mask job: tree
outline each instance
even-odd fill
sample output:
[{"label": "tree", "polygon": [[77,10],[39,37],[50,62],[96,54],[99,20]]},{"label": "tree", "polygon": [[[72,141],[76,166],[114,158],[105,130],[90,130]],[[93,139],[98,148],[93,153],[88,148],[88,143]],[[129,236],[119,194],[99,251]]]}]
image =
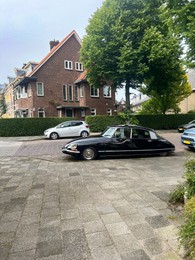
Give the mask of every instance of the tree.
[{"label": "tree", "polygon": [[142,106],[141,110],[138,114],[166,114],[166,112],[168,112],[172,111],[175,113],[179,113],[180,111],[179,105],[182,100],[190,95],[192,91],[191,84],[189,83],[187,75],[185,73],[181,82],[180,81],[176,82],[170,86],[169,87],[170,92],[166,91],[163,94],[163,91],[160,95],[159,92],[154,90],[151,92],[146,88],[142,88],[143,93],[148,95],[152,98],[151,99],[145,102]]},{"label": "tree", "polygon": [[195,14],[195,0],[167,0],[167,6],[170,12],[169,12],[172,18],[172,23],[176,34],[177,33],[180,37],[181,41],[185,40],[184,41],[184,44],[187,45],[187,61],[189,66],[195,67]]},{"label": "tree", "polygon": [[[105,0],[101,8],[93,15],[87,28],[81,49],[81,60],[87,70],[87,78],[90,84],[96,87],[110,83],[114,89],[125,83],[126,103],[128,109],[130,108],[129,91],[130,88],[138,88],[144,83],[151,90],[156,89],[160,94],[166,90],[170,91],[169,85],[176,81],[181,80],[181,76],[183,72],[180,65],[180,56],[181,52],[177,37],[170,30],[167,20],[166,10],[163,4],[165,1],[157,0],[150,1],[144,0]],[[148,46],[146,40],[150,40]]]}]

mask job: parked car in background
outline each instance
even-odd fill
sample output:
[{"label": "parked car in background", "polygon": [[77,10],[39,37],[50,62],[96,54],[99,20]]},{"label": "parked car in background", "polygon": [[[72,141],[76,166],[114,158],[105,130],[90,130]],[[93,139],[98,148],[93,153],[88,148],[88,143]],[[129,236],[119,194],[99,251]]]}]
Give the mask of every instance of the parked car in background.
[{"label": "parked car in background", "polygon": [[178,132],[182,133],[184,131],[191,128],[195,128],[195,120],[192,121],[186,124],[182,125],[181,124],[178,128]]},{"label": "parked car in background", "polygon": [[181,142],[185,145],[189,147],[190,149],[195,151],[195,128],[190,128],[192,129],[188,129],[184,131],[181,137]]},{"label": "parked car in background", "polygon": [[116,156],[136,155],[157,154],[161,154],[165,155],[174,152],[175,146],[167,140],[162,137],[158,136],[155,131],[149,128],[138,126],[131,125],[127,126],[121,125],[123,126],[116,126],[110,127],[104,131],[101,135],[92,137],[82,138],[84,139],[79,138],[69,142],[62,147],[62,152],[66,154],[74,156],[86,160],[92,160],[97,158],[100,156]]},{"label": "parked car in background", "polygon": [[89,136],[90,132],[90,129],[88,125],[85,121],[73,120],[75,121],[66,121],[52,128],[50,128],[44,131],[44,136],[47,138],[53,139],[53,140],[64,137],[79,137],[77,136],[85,137]]}]

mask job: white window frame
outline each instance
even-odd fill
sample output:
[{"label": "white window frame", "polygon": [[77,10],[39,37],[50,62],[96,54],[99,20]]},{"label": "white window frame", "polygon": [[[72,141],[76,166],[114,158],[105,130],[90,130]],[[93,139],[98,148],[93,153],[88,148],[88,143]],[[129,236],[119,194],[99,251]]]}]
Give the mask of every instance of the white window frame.
[{"label": "white window frame", "polygon": [[96,108],[91,108],[90,111],[91,116],[96,116]]},{"label": "white window frame", "polygon": [[81,109],[81,117],[85,117],[86,114],[85,109]]},{"label": "white window frame", "polygon": [[107,108],[106,113],[107,111],[107,115],[112,116],[112,109],[111,108]]},{"label": "white window frame", "polygon": [[67,96],[68,98],[68,93],[67,86],[68,85],[64,84],[62,89],[63,99],[65,101],[69,100],[68,99]]},{"label": "white window frame", "polygon": [[[37,91],[37,96],[44,96],[44,87],[43,82],[38,82],[36,83]],[[41,84],[41,93],[39,93],[39,84]]]},{"label": "white window frame", "polygon": [[68,60],[64,60],[64,68],[67,70],[73,70],[73,62]]},{"label": "white window frame", "polygon": [[74,88],[75,88],[75,101],[79,101],[79,88],[76,84]]},{"label": "white window frame", "polygon": [[69,101],[73,101],[74,96],[72,95],[74,94],[73,91],[73,85],[68,85],[68,89]]},{"label": "white window frame", "polygon": [[99,88],[95,88],[90,86],[90,96],[93,97],[99,97]]},{"label": "white window frame", "polygon": [[19,85],[16,89],[16,100],[20,99],[21,97],[21,87]]},{"label": "white window frame", "polygon": [[78,71],[83,71],[83,66],[81,62],[75,62],[75,70]]},{"label": "white window frame", "polygon": [[81,85],[80,88],[80,97],[84,97],[84,85]]},{"label": "white window frame", "polygon": [[27,98],[27,94],[25,86],[22,86],[21,89],[21,98]]},{"label": "white window frame", "polygon": [[32,89],[31,84],[28,84],[28,97],[31,97],[32,95]]},{"label": "white window frame", "polygon": [[[37,114],[38,112],[38,117],[41,118],[45,118],[45,113],[44,109],[39,108]],[[43,115],[43,117],[40,117],[40,113],[44,114]]]},{"label": "white window frame", "polygon": [[[111,91],[111,86],[107,85],[104,85],[103,88],[103,94],[104,98],[111,98],[111,94],[112,96]],[[105,92],[105,88],[109,88],[109,92],[107,95]]]}]

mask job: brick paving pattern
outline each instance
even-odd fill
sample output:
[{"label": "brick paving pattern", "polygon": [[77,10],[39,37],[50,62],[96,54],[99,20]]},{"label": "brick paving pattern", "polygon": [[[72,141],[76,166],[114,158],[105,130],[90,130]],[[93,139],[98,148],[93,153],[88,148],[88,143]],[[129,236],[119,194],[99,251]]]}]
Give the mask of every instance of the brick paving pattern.
[{"label": "brick paving pattern", "polygon": [[178,155],[166,157],[154,157],[119,159],[108,159],[92,161],[80,161],[61,154],[61,147],[66,140],[48,141],[15,142],[15,147],[5,154],[1,150],[0,173],[0,260],[7,260],[87,260],[141,260],[182,259],[183,253],[178,247],[177,235],[179,215],[170,210],[167,203],[170,191],[177,185],[183,173],[183,166],[186,160],[185,156]]}]

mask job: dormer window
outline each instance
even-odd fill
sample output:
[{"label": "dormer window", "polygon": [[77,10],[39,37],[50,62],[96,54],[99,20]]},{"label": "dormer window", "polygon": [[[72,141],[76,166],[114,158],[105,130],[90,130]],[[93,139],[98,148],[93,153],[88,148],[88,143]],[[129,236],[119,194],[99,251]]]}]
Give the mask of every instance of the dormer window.
[{"label": "dormer window", "polygon": [[73,70],[73,65],[72,61],[65,60],[64,63],[64,68],[68,70]]}]

